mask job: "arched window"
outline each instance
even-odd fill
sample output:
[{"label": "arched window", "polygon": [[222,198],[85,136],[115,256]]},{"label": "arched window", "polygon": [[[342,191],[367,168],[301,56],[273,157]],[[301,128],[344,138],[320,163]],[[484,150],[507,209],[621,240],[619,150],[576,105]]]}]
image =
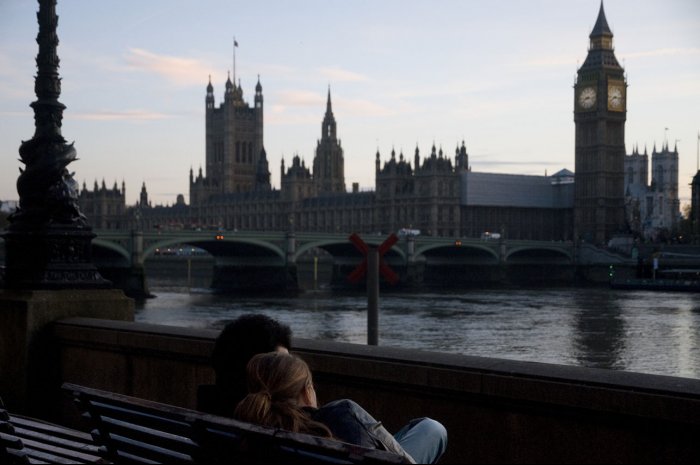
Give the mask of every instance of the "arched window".
[{"label": "arched window", "polygon": [[656,178],[657,184],[657,189],[659,190],[663,190],[665,182],[664,175],[665,177],[664,169],[662,165],[658,165],[657,168],[657,180]]}]

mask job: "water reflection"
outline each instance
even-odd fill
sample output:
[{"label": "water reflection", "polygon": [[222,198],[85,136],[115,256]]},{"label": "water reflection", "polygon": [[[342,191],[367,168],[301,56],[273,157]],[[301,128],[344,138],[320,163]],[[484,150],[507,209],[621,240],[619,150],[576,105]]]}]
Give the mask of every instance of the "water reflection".
[{"label": "water reflection", "polygon": [[[437,293],[381,293],[379,339],[380,345],[508,359],[616,369],[677,376],[700,377],[700,296],[646,292],[614,291],[605,288],[587,289],[558,289],[473,290]],[[187,293],[185,289],[155,289],[157,297],[140,304],[137,309],[137,321],[186,327],[219,329],[243,313],[254,312],[266,314],[290,325],[296,337],[365,344],[367,339],[366,295],[360,294],[341,294],[329,292],[308,293],[296,298],[268,297],[247,298],[199,293]]]},{"label": "water reflection", "polygon": [[574,300],[576,311],[574,315],[574,329],[572,341],[573,347],[573,354],[580,365],[590,367],[625,370],[623,358],[625,350],[625,323],[616,293],[612,292],[602,292],[594,293],[579,291],[574,294]]},{"label": "water reflection", "polygon": [[697,355],[698,349],[697,333],[692,330],[694,315],[689,309],[683,309],[679,311],[680,323],[677,331],[678,349],[678,353],[677,358],[679,362],[678,369],[682,376],[692,376],[698,367],[693,365],[692,360],[695,358],[693,352]]}]

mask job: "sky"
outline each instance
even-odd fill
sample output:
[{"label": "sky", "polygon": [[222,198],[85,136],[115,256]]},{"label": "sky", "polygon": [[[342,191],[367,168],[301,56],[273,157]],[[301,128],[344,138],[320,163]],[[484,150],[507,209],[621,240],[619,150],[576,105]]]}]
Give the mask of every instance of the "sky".
[{"label": "sky", "polygon": [[[59,0],[57,8],[62,102],[66,107],[61,134],[76,147],[79,159],[68,167],[81,185],[125,183],[127,204],[135,204],[144,181],[153,204],[173,204],[180,192],[188,199],[190,169],[205,165],[204,120],[206,86],[211,75],[217,107],[222,101],[227,73],[233,73],[233,39],[237,40],[235,78],[241,82],[245,99],[251,104],[259,75],[264,97],[264,140],[274,187],[280,187],[280,160],[300,155],[310,167],[321,128],[329,85],[345,162],[345,179],[348,190],[356,181],[362,190],[374,189],[374,158],[378,150],[384,163],[393,149],[413,159],[416,146],[425,157],[433,144],[453,158],[456,145],[465,141],[472,171],[542,175],[566,168],[574,172],[573,84],[578,66],[584,63],[600,0],[291,0],[118,0]],[[604,9],[614,36],[615,54],[626,71],[629,86],[625,143],[628,154],[637,145],[641,150],[676,144],[680,155],[679,190],[682,204],[689,201],[691,177],[696,173],[700,120],[700,2],[693,0],[605,0]],[[19,172],[19,144],[34,135],[33,111],[37,24],[37,3],[29,0],[0,0],[0,200],[18,199],[15,183]]]}]

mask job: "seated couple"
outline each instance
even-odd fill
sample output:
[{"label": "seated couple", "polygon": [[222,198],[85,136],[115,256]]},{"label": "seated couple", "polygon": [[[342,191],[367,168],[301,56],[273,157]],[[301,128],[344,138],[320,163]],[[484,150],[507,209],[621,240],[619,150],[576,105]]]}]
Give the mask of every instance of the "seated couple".
[{"label": "seated couple", "polygon": [[[217,374],[216,401],[206,403],[201,388],[199,394],[200,408],[228,404],[225,409],[203,408],[207,411],[232,417],[246,422],[334,439],[366,447],[390,451],[403,456],[406,461],[413,463],[435,463],[445,451],[447,440],[447,431],[439,422],[428,418],[414,419],[393,436],[385,428],[358,404],[348,399],[334,401],[318,407],[311,372],[307,364],[297,356],[289,354],[291,333],[288,327],[262,315],[244,315],[225,328],[219,339],[236,339],[238,343],[257,331],[269,345],[266,352],[248,355],[250,360],[247,364],[247,393],[242,400],[235,399],[235,409],[231,412],[232,391],[226,392],[226,386],[220,384],[219,371],[216,367],[223,367],[216,357],[228,352],[219,346],[218,338],[214,352],[214,364]],[[246,329],[239,338],[231,338],[237,325]],[[231,377],[225,375],[221,380],[227,382],[229,388],[235,387]],[[228,371],[234,367],[229,364]]]}]

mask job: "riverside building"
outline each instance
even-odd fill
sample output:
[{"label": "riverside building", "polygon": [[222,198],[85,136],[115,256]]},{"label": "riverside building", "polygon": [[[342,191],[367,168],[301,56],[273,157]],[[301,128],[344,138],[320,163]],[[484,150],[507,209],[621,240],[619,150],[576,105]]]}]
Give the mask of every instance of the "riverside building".
[{"label": "riverside building", "polygon": [[[550,176],[473,172],[464,140],[455,150],[453,157],[434,145],[423,153],[418,146],[410,157],[392,150],[387,158],[378,150],[374,156],[375,191],[361,191],[356,183],[348,191],[344,175],[344,153],[333,113],[330,87],[316,150],[308,167],[298,153],[287,164],[281,159],[279,189],[273,188],[263,137],[264,98],[259,76],[252,106],[244,99],[242,86],[227,78],[223,101],[217,108],[211,79],[206,87],[205,104],[206,122],[205,169],[189,170],[189,204],[181,194],[173,206],[151,206],[144,183],[139,202],[127,209],[121,194],[122,207],[92,208],[110,193],[104,189],[81,193],[82,206],[98,229],[199,229],[384,234],[401,230],[413,230],[429,236],[481,237],[486,233],[495,233],[506,239],[555,240],[582,240],[604,245],[616,233],[638,231],[646,236],[667,227],[670,232],[677,226],[678,198],[678,154],[665,149],[652,155],[652,185],[646,185],[645,154],[625,155],[624,134],[627,104],[626,77],[614,54],[611,32],[601,3],[585,62],[578,70],[574,88],[575,174],[565,168]],[[113,217],[115,211],[123,211],[122,220]]]},{"label": "riverside building", "polygon": [[262,140],[263,95],[260,81],[256,85],[254,107],[245,102],[241,88],[227,79],[224,102],[216,109],[211,81],[206,88],[206,171],[190,172],[189,205],[181,195],[173,206],[152,206],[144,183],[136,206],[124,208],[121,221],[106,214],[119,211],[114,202],[124,204],[124,190],[97,189],[90,193],[84,186],[80,196],[98,229],[191,229],[324,232],[329,233],[389,233],[404,229],[416,230],[431,236],[476,237],[491,230],[511,239],[568,240],[572,239],[573,173],[563,170],[551,176],[537,176],[472,172],[465,142],[455,148],[454,159],[433,145],[425,157],[417,146],[411,161],[393,151],[383,163],[380,151],[375,154],[375,190],[361,192],[357,183],[348,191],[344,180],[344,155],[333,112],[330,88],[312,165],[308,167],[297,153],[287,166],[283,158],[280,168],[280,189],[271,188],[268,163]]}]

